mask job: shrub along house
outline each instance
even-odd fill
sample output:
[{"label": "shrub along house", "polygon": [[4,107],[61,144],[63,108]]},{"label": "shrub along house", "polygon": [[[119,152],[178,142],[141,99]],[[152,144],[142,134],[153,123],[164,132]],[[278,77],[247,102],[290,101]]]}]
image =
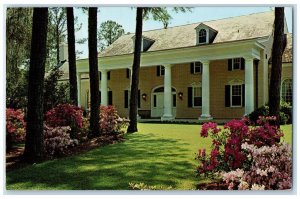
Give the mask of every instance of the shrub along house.
[{"label": "shrub along house", "polygon": [[[152,30],[143,32],[139,91],[138,113],[141,118],[160,118],[165,121],[176,118],[197,119],[203,119],[220,118],[224,119],[237,118],[249,113],[268,102],[268,81],[270,74],[270,60],[273,35],[274,11],[273,11],[185,25],[163,29]],[[133,60],[134,42],[134,34],[127,34],[122,36],[99,55],[99,62],[101,105],[114,105],[121,116],[128,117],[129,107],[131,69]],[[88,73],[88,59],[79,59],[77,63],[77,70],[79,102],[80,106],[87,109],[90,97]],[[283,59],[282,98],[291,101],[292,89],[292,50],[291,33],[288,37],[289,41]],[[66,45],[62,45],[61,59],[67,58]],[[64,68],[68,67],[66,62]]]}]

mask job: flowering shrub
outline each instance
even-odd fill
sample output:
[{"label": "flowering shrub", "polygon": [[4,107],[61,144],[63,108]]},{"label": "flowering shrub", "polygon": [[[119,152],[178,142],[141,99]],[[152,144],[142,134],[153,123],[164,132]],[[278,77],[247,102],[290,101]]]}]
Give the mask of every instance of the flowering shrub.
[{"label": "flowering shrub", "polygon": [[17,143],[23,142],[25,139],[25,132],[26,124],[24,120],[24,114],[21,109],[13,110],[15,109],[7,108],[6,111],[6,143],[7,149],[10,149],[12,146],[12,144]]},{"label": "flowering shrub", "polygon": [[114,106],[100,106],[100,118],[99,125],[102,132],[102,133],[106,134],[117,133],[121,133],[122,128],[124,128],[128,126],[129,122],[127,119],[123,118],[120,117],[117,113],[117,111]]},{"label": "flowering shrub", "polygon": [[70,135],[71,133],[71,138],[77,138],[79,129],[83,127],[83,113],[82,109],[74,105],[68,104],[60,104],[55,107],[47,112],[45,116],[47,125],[52,127],[65,126],[70,126],[71,128]]},{"label": "flowering shrub", "polygon": [[240,120],[232,120],[224,125],[224,130],[219,129],[216,123],[211,122],[203,124],[201,129],[200,136],[204,138],[210,136],[212,140],[211,149],[210,155],[207,155],[205,149],[200,149],[198,154],[196,158],[200,161],[200,165],[197,169],[197,173],[207,175],[216,172],[223,171],[227,171],[234,170],[238,168],[249,168],[251,164],[251,160],[247,159],[248,154],[242,148],[242,144],[246,142],[254,145],[258,147],[263,146],[271,146],[278,141],[283,134],[278,127],[270,125],[268,122],[277,118],[271,117],[259,117],[258,123],[262,126],[251,127],[253,128],[248,127],[249,121],[246,117]]},{"label": "flowering shrub", "polygon": [[253,160],[249,170],[243,170],[239,169],[222,174],[223,179],[228,185],[228,189],[248,190],[251,186],[251,190],[261,190],[268,189],[266,190],[289,189],[292,187],[292,168],[291,147],[287,143],[275,144],[271,146],[264,146],[259,148],[252,144],[244,143],[241,147],[249,153],[248,158]]},{"label": "flowering shrub", "polygon": [[69,131],[72,129],[68,126],[54,127],[49,127],[45,125],[44,126],[44,142],[45,152],[47,156],[52,157],[60,155],[65,153],[67,148],[74,146],[78,144],[78,141],[75,139],[71,139],[70,136]]}]

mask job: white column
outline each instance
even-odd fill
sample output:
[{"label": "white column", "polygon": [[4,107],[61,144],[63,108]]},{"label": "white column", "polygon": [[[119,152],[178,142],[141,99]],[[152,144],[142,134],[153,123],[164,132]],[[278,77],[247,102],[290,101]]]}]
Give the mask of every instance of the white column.
[{"label": "white column", "polygon": [[202,71],[202,113],[200,118],[198,119],[212,119],[210,113],[210,81],[209,76],[210,78],[209,67],[209,60],[202,60],[201,62],[203,66]]},{"label": "white column", "polygon": [[106,106],[108,105],[108,88],[107,83],[108,85],[107,80],[107,73],[108,71],[104,69],[102,69],[101,71],[100,69],[101,75],[101,85],[100,83],[101,89],[101,105]]},{"label": "white column", "polygon": [[254,82],[253,65],[253,58],[246,57],[245,60],[245,115],[251,113],[253,110],[254,112]]},{"label": "white column", "polygon": [[172,114],[172,87],[171,82],[172,84],[171,69],[171,64],[168,64],[164,65],[165,72],[164,77],[164,113],[161,119],[162,120],[170,120],[174,119],[173,115]]},{"label": "white column", "polygon": [[78,105],[77,103],[78,107],[81,107],[81,73],[77,73],[76,75],[77,79],[77,91]]}]

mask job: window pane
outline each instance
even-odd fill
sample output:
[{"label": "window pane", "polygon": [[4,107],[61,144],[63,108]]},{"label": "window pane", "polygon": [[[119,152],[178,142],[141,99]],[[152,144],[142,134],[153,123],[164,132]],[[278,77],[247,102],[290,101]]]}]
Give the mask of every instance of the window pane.
[{"label": "window pane", "polygon": [[240,69],[241,63],[241,59],[240,58],[236,58],[234,59],[233,60],[233,69]]},{"label": "window pane", "polygon": [[291,79],[287,79],[286,81],[285,79],[282,85],[282,98],[284,101],[292,104],[292,81]]},{"label": "window pane", "polygon": [[195,87],[193,88],[194,92],[194,97],[201,97],[202,96],[202,92],[201,87]]},{"label": "window pane", "polygon": [[232,96],[232,106],[241,106],[241,96]]},{"label": "window pane", "polygon": [[232,95],[236,95],[240,96],[242,91],[241,85],[233,85],[232,88]]},{"label": "window pane", "polygon": [[160,66],[160,71],[162,77],[165,73],[165,69],[164,66]]},{"label": "window pane", "polygon": [[201,106],[202,102],[202,97],[194,97],[194,106]]},{"label": "window pane", "polygon": [[199,43],[206,43],[206,30],[205,29],[201,29],[199,32]]}]

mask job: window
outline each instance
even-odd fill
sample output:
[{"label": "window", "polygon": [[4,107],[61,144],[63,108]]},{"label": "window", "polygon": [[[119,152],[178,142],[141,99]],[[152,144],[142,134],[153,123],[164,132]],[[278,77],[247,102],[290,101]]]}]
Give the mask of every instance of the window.
[{"label": "window", "polygon": [[198,107],[202,106],[202,88],[198,86],[199,87],[193,87],[193,99],[192,97],[193,101],[193,107]]},{"label": "window", "polygon": [[157,67],[157,76],[164,76],[165,72],[165,70],[164,66],[160,65],[158,66]]},{"label": "window", "polygon": [[232,66],[233,70],[237,70],[241,69],[241,58],[234,58],[233,61],[233,68]]},{"label": "window", "polygon": [[288,103],[292,104],[292,79],[285,79],[282,83],[281,96],[282,100]]},{"label": "window", "polygon": [[206,39],[207,33],[205,29],[201,29],[199,32],[199,44],[204,43],[206,43]]},{"label": "window", "polygon": [[[124,108],[129,108],[130,106],[130,99],[131,91],[129,90],[124,90]],[[138,90],[138,108],[142,107],[141,106],[140,94],[140,90]]]},{"label": "window", "polygon": [[238,107],[242,106],[242,85],[231,85],[231,106],[234,107]]},{"label": "window", "polygon": [[190,63],[190,70],[191,74],[202,74],[202,67],[203,67],[201,62],[194,62]]}]

